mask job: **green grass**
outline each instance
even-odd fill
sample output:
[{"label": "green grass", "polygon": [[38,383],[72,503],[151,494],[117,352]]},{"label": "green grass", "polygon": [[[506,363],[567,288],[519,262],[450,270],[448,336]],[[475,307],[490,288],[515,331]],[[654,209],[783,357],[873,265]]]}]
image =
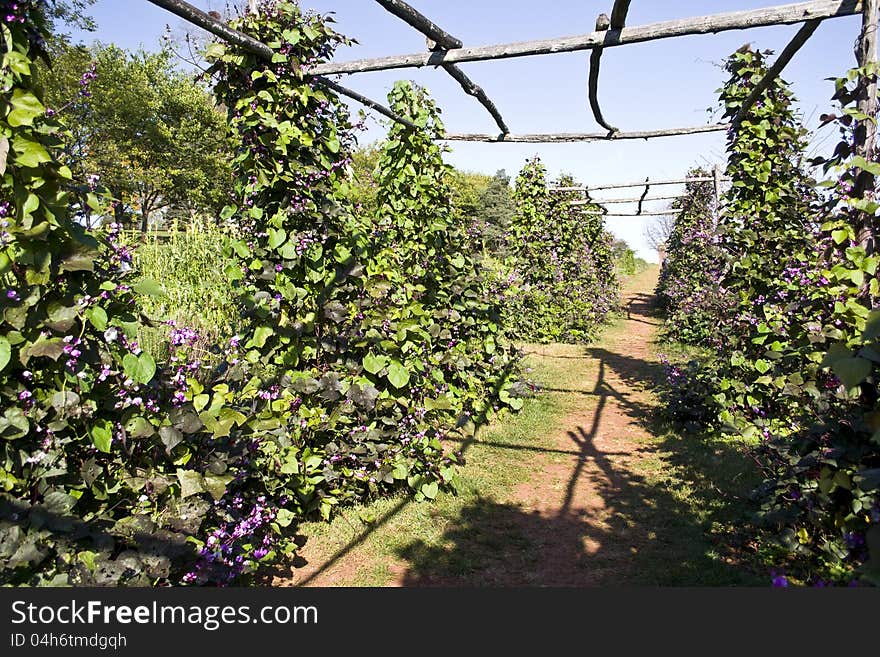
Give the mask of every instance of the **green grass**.
[{"label": "green grass", "polygon": [[[316,522],[303,525],[299,531],[320,546],[318,553],[322,559],[331,559],[334,553],[357,541],[365,532],[369,532],[362,545],[370,563],[345,584],[353,586],[381,586],[389,580],[391,563],[396,562],[416,544],[445,551],[450,545],[444,534],[468,508],[529,479],[533,473],[522,453],[509,447],[492,446],[489,442],[511,446],[551,447],[549,438],[541,439],[547,428],[566,411],[559,399],[549,395],[542,395],[529,401],[520,413],[508,417],[482,431],[478,439],[465,450],[466,465],[461,472],[460,492],[456,495],[441,494],[434,503],[413,503],[403,496],[378,500],[369,504],[344,509],[330,523]],[[533,377],[562,384],[566,381],[565,377],[542,362],[534,362]],[[469,571],[469,563],[456,563],[454,559],[450,562],[450,575],[460,575]]]},{"label": "green grass", "polygon": [[[145,235],[127,235],[134,247],[134,266],[142,276],[159,282],[165,294],[161,297],[140,296],[138,302],[141,310],[159,324],[173,319],[178,325],[196,330],[201,336],[201,342],[205,346],[224,341],[235,332],[238,322],[234,293],[223,268],[225,264],[222,251],[231,238],[227,232],[214,225],[195,222],[185,231],[173,231],[164,236],[151,231]],[[167,356],[168,330],[166,326],[143,328],[140,337],[141,346],[157,359]]]}]

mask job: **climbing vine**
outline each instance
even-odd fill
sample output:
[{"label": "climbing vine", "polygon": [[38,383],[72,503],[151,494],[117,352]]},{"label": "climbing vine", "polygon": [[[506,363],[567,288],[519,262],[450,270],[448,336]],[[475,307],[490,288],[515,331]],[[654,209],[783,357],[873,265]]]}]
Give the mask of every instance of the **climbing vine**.
[{"label": "climbing vine", "polygon": [[[510,283],[516,287],[516,293],[511,297],[508,315],[515,332],[524,340],[538,342],[588,342],[593,338],[617,302],[618,287],[612,250],[612,238],[605,228],[599,208],[593,205],[573,206],[569,203],[577,198],[575,194],[563,193],[551,196],[547,186],[546,169],[539,159],[535,158],[527,163],[517,178],[514,196],[516,209],[510,236]],[[575,183],[569,176],[559,180],[559,186],[571,186]]]}]

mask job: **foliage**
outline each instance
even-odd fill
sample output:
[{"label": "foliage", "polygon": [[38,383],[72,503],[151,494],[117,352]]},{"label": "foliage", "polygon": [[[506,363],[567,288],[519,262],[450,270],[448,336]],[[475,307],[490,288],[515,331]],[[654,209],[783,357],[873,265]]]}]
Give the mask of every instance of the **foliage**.
[{"label": "foliage", "polygon": [[[826,191],[821,197],[800,168],[803,133],[791,109],[791,95],[779,80],[742,120],[734,122],[729,141],[732,188],[719,224],[719,244],[728,258],[720,283],[731,304],[717,315],[716,354],[700,368],[676,371],[680,415],[687,415],[706,427],[722,425],[760,444],[755,451],[765,480],[758,493],[763,503],[761,544],[770,548],[776,564],[797,581],[817,584],[878,581],[877,556],[880,552],[877,416],[877,337],[880,332],[875,309],[880,286],[876,280],[877,256],[866,251],[858,226],[872,225],[877,211],[873,174],[880,173],[880,166],[856,154],[854,132],[865,118],[853,106],[876,74],[874,70],[856,70],[837,82],[835,98],[841,105],[840,114],[824,118],[841,126],[842,139],[824,168],[838,177],[820,185]],[[742,48],[728,62],[731,79],[721,94],[729,115],[735,118],[742,100],[763,73],[763,54]]]},{"label": "foliage", "polygon": [[[597,206],[572,206],[573,195],[567,192],[551,197],[546,180],[546,171],[539,158],[528,161],[517,178],[515,191],[516,213],[508,239],[511,271],[508,283],[514,286],[508,309],[508,320],[518,336],[525,341],[542,342],[589,342],[617,303],[618,287],[612,250],[612,237],[604,228],[602,216]],[[564,176],[558,184],[570,187],[574,181]]]},{"label": "foliage", "polygon": [[[344,103],[304,79],[299,64],[327,58],[342,39],[321,19],[287,3],[264,4],[260,16],[245,16],[237,25],[276,47],[275,61],[267,63],[215,43],[211,48],[221,79],[217,86],[242,145],[236,160],[235,204],[223,212],[245,231],[227,247],[226,277],[237,283],[242,332],[214,348],[213,368],[192,352],[204,342],[192,328],[174,325],[169,331],[170,355],[160,363],[137,344],[138,332],[153,321],[137,315],[135,294],[162,296],[162,285],[146,277],[135,282],[130,249],[118,243],[118,224],[106,235],[82,230],[66,192],[73,175],[58,159],[68,141],[56,114],[47,110],[35,90],[31,64],[43,47],[45,16],[39,3],[19,2],[15,20],[4,26],[3,83],[0,128],[5,148],[0,204],[3,224],[0,269],[4,285],[0,342],[3,453],[0,503],[2,583],[21,584],[81,584],[228,583],[295,549],[293,532],[299,519],[313,515],[328,517],[333,507],[407,485],[419,499],[431,499],[454,483],[453,457],[445,457],[440,440],[457,423],[467,433],[501,404],[518,409],[522,392],[514,380],[517,358],[499,329],[497,300],[482,295],[477,263],[448,249],[459,237],[448,224],[452,211],[440,185],[429,206],[408,195],[409,169],[439,184],[446,173],[430,136],[398,132],[386,148],[399,154],[405,169],[388,172],[382,198],[406,242],[394,243],[395,232],[361,232],[344,196],[342,175],[351,141]],[[439,125],[428,99],[402,86],[391,103],[432,131]],[[107,212],[97,191],[86,197],[95,212]]]},{"label": "foliage", "polygon": [[[674,208],[681,211],[676,215],[671,232],[666,242],[666,253],[656,290],[660,309],[666,317],[666,334],[670,338],[687,344],[709,346],[717,335],[716,328],[725,311],[726,303],[730,301],[719,289],[726,254],[719,245],[712,183],[687,182],[684,197],[675,200]],[[688,172],[687,178],[705,177],[709,174],[703,169],[695,168]]]},{"label": "foliage", "polygon": [[[245,502],[262,504],[291,521],[313,515],[329,518],[333,508],[407,485],[419,499],[431,499],[454,482],[453,458],[445,457],[440,439],[457,423],[467,431],[499,401],[516,408],[523,404],[511,379],[517,361],[500,333],[493,302],[480,294],[474,261],[450,248],[456,241],[442,160],[432,138],[441,127],[434,108],[423,93],[398,84],[389,98],[394,109],[423,127],[419,132],[394,126],[383,148],[377,175],[376,222],[354,214],[345,173],[353,146],[346,105],[302,73],[301,64],[327,58],[344,39],[317,15],[303,14],[295,4],[265,3],[258,15],[247,15],[235,24],[277,50],[271,64],[232,47],[215,44],[208,51],[219,72],[218,97],[229,109],[229,123],[242,147],[234,161],[236,203],[222,213],[243,231],[228,251],[227,277],[238,286],[242,331],[233,341],[241,352],[211,388],[194,385],[187,395],[206,409],[221,408],[228,389],[243,412],[233,416],[232,429],[250,448],[250,462],[263,488],[250,487]],[[191,575],[199,582],[214,566],[210,552]],[[208,427],[224,422],[224,416],[206,417]]]},{"label": "foliage", "polygon": [[[33,59],[43,54],[46,21],[43,3],[18,1],[14,19],[4,23],[0,125],[4,155],[0,205],[2,216],[0,263],[4,294],[0,302],[0,394],[3,410],[0,432],[4,439],[0,476],[0,582],[18,584],[149,584],[172,577],[194,554],[188,539],[197,534],[201,522],[237,471],[224,462],[224,440],[202,441],[199,418],[174,400],[180,368],[163,368],[137,345],[140,320],[134,308],[134,293],[156,293],[149,280],[131,286],[130,252],[118,243],[118,226],[111,223],[109,233],[87,233],[74,219],[66,190],[72,183],[72,172],[57,159],[67,139],[56,115],[43,104],[33,78]],[[88,203],[100,211],[102,200],[92,193]],[[191,485],[197,479],[203,486],[197,492]]]},{"label": "foliage", "polygon": [[120,203],[115,214],[118,223],[127,223],[130,213],[138,213],[141,231],[159,222],[156,213],[164,211],[190,218],[200,213],[216,216],[224,204],[230,177],[229,166],[230,152],[223,116],[214,105],[208,92],[188,76],[174,69],[171,53],[129,53],[115,46],[96,46],[92,50],[59,42],[53,45],[52,66],[41,69],[48,105],[63,116],[70,129],[64,161],[73,171],[84,190],[100,181]]}]

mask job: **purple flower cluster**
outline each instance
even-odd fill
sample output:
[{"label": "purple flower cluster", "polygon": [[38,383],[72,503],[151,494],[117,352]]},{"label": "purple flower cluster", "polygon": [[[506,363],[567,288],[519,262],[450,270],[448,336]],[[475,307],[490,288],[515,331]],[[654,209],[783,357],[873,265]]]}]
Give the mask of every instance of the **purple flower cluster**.
[{"label": "purple flower cluster", "polygon": [[[237,518],[223,523],[208,535],[204,545],[198,553],[198,559],[192,570],[183,576],[182,582],[188,584],[219,580],[221,584],[229,584],[242,574],[255,561],[259,561],[270,552],[273,541],[273,532],[271,525],[278,513],[267,501],[266,496],[259,496],[250,508],[245,512],[248,505],[241,495],[235,495],[231,501],[222,500],[216,506]],[[246,550],[245,545],[250,545],[250,556]]]},{"label": "purple flower cluster", "polygon": [[98,78],[97,69],[97,62],[92,62],[90,66],[82,75],[79,82],[80,89],[79,92],[80,97],[85,98],[89,98],[92,94],[90,88],[92,82]]}]

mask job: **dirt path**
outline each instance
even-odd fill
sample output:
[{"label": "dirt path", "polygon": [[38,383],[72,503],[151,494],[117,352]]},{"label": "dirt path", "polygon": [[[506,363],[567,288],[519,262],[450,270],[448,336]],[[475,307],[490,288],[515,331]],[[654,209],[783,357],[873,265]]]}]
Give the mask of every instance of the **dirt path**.
[{"label": "dirt path", "polygon": [[659,322],[651,313],[657,269],[653,268],[631,279],[622,295],[627,315],[591,346],[553,345],[528,347],[528,362],[545,391],[519,415],[484,433],[471,447],[462,477],[466,482],[460,496],[442,496],[435,504],[413,504],[403,500],[386,500],[344,515],[331,525],[306,527],[309,538],[298,567],[273,582],[277,585],[347,586],[583,586],[629,584],[735,584],[749,581],[716,548],[709,531],[718,528],[729,506],[715,482],[726,467],[736,473],[743,455],[734,448],[710,450],[658,431],[653,421],[657,402],[652,389],[662,373],[652,349]]}]

